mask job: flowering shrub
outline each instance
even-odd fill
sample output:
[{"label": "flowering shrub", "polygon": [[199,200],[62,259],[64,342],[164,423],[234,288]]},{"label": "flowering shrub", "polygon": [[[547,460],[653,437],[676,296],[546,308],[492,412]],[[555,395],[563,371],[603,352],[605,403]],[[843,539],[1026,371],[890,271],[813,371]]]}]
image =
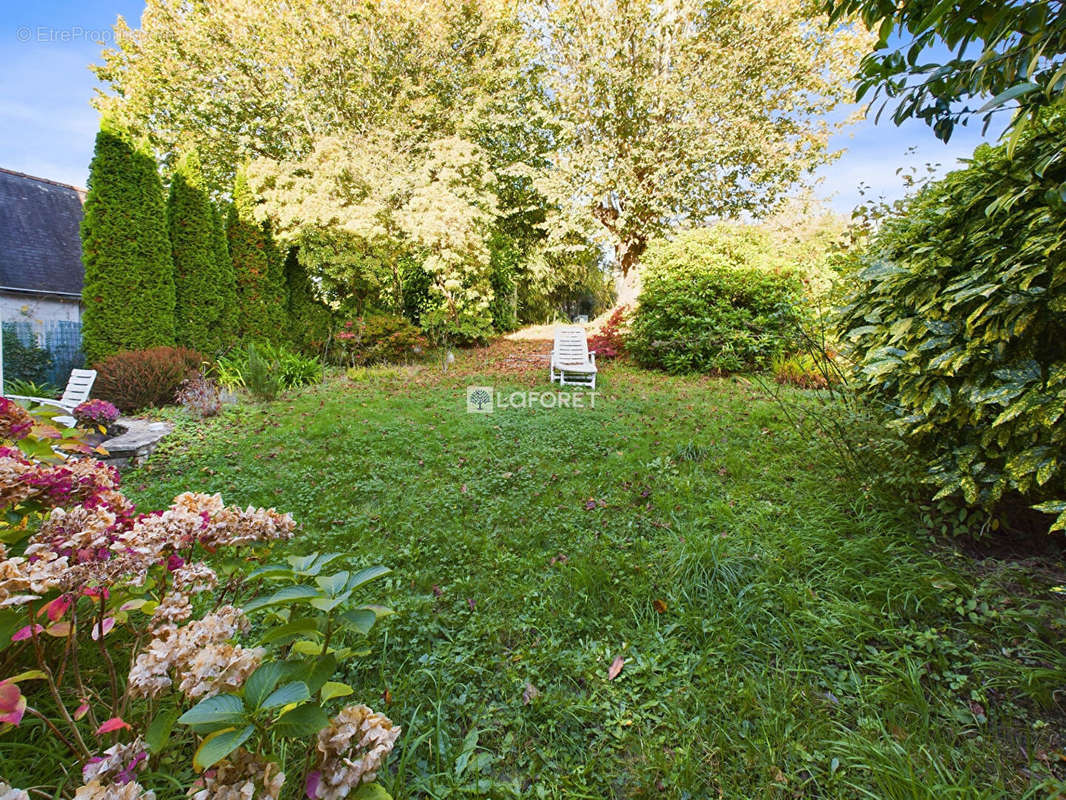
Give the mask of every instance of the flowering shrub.
[{"label": "flowering shrub", "polygon": [[84,427],[91,426],[105,429],[119,418],[120,412],[113,404],[104,400],[94,398],[79,404],[73,411],[73,415],[78,423]]},{"label": "flowering shrub", "polygon": [[93,391],[123,411],[130,411],[152,406],[162,406],[173,402],[177,391],[183,381],[198,373],[205,360],[204,355],[186,348],[157,347],[144,350],[119,352],[106,358],[95,365],[98,374]]},{"label": "flowering shrub", "polygon": [[607,360],[615,358],[622,354],[624,348],[626,317],[628,306],[623,305],[615,309],[598,333],[589,339],[588,346],[590,351],[594,351],[597,360]]},{"label": "flowering shrub", "polygon": [[[227,507],[219,496],[184,492],[165,510],[139,514],[120,490],[117,472],[91,459],[67,459],[50,450],[47,460],[34,457],[28,444],[48,436],[48,426],[20,408],[1,404],[0,503],[8,521],[0,548],[0,677],[0,735],[13,735],[32,716],[77,764],[83,783],[74,800],[148,799],[177,781],[191,798],[277,798],[288,779],[312,800],[336,800],[372,783],[401,730],[362,704],[342,704],[356,689],[331,679],[342,662],[364,649],[367,633],[388,610],[377,605],[356,605],[353,597],[365,584],[388,573],[383,566],[349,571],[341,554],[298,556],[242,573],[248,560],[264,561],[273,543],[292,537],[293,518],[272,509]],[[226,550],[236,557],[210,565],[205,559]],[[165,763],[168,781],[157,787],[161,763]],[[56,765],[56,787],[69,768]],[[4,798],[24,796],[3,786]],[[35,786],[49,785],[36,773]]]}]

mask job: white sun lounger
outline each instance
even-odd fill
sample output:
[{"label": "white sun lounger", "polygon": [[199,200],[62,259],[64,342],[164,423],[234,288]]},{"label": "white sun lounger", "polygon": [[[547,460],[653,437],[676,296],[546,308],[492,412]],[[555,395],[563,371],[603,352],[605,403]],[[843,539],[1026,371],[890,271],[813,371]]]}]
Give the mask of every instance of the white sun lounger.
[{"label": "white sun lounger", "polygon": [[64,392],[60,400],[14,395],[4,395],[10,399],[17,400],[27,400],[40,404],[53,406],[62,409],[67,415],[53,417],[54,421],[72,428],[76,423],[74,417],[70,416],[75,408],[83,402],[87,400],[97,375],[96,370],[73,369]]},{"label": "white sun lounger", "polygon": [[588,386],[595,391],[597,368],[595,362],[595,353],[589,351],[585,330],[579,326],[561,326],[556,328],[554,343],[550,360],[550,377],[553,382],[558,380],[561,386],[570,385]]}]

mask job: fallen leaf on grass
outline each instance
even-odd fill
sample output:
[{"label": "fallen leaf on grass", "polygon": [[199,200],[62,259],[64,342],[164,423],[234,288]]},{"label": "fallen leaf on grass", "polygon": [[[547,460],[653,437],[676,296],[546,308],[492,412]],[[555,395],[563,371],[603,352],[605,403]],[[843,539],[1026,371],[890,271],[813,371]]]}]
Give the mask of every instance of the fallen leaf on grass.
[{"label": "fallen leaf on grass", "polygon": [[608,670],[608,680],[614,680],[619,675],[622,670],[624,663],[623,657],[619,655],[613,661]]},{"label": "fallen leaf on grass", "polygon": [[668,607],[667,603],[661,599],[657,599],[653,601],[653,607],[656,613],[662,614],[666,612]]}]

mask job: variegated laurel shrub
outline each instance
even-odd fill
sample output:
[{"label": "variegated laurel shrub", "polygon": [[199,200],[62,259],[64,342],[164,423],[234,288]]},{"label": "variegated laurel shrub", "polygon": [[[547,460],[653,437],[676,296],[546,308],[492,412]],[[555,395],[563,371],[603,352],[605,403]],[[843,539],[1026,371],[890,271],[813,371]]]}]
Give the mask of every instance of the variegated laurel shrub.
[{"label": "variegated laurel shrub", "polygon": [[867,252],[865,269],[858,274],[859,286],[844,309],[842,326],[861,391],[895,418],[892,422],[928,466],[928,480],[938,488],[938,498],[958,494],[969,504],[990,508],[1015,491],[1043,511],[1060,514],[1054,528],[1066,528],[1066,426],[1061,422],[1066,405],[1066,274],[1062,263],[1066,249],[1066,163],[1060,145],[1066,125],[1056,119],[1019,143],[1012,157],[1005,147],[979,147],[970,165],[923,189],[883,224]]}]

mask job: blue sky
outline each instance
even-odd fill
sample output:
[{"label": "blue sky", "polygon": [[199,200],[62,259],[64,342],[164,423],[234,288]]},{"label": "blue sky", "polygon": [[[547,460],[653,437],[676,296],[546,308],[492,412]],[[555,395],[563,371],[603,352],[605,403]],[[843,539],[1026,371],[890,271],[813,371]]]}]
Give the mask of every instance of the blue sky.
[{"label": "blue sky", "polygon": [[[110,27],[120,13],[136,28],[144,0],[37,0],[33,3],[0,0],[0,163],[2,167],[81,186],[85,184],[98,119],[89,102],[97,82],[86,66],[99,60],[100,47],[97,40],[111,36]],[[979,124],[958,129],[948,145],[939,142],[922,122],[911,122],[899,128],[886,119],[879,124],[868,118],[833,138],[833,149],[847,149],[842,158],[820,171],[819,196],[826,197],[836,209],[847,213],[859,200],[858,185],[867,184],[872,195],[894,199],[902,194],[902,184],[895,172],[899,167],[938,163],[950,168],[982,141]]]}]

